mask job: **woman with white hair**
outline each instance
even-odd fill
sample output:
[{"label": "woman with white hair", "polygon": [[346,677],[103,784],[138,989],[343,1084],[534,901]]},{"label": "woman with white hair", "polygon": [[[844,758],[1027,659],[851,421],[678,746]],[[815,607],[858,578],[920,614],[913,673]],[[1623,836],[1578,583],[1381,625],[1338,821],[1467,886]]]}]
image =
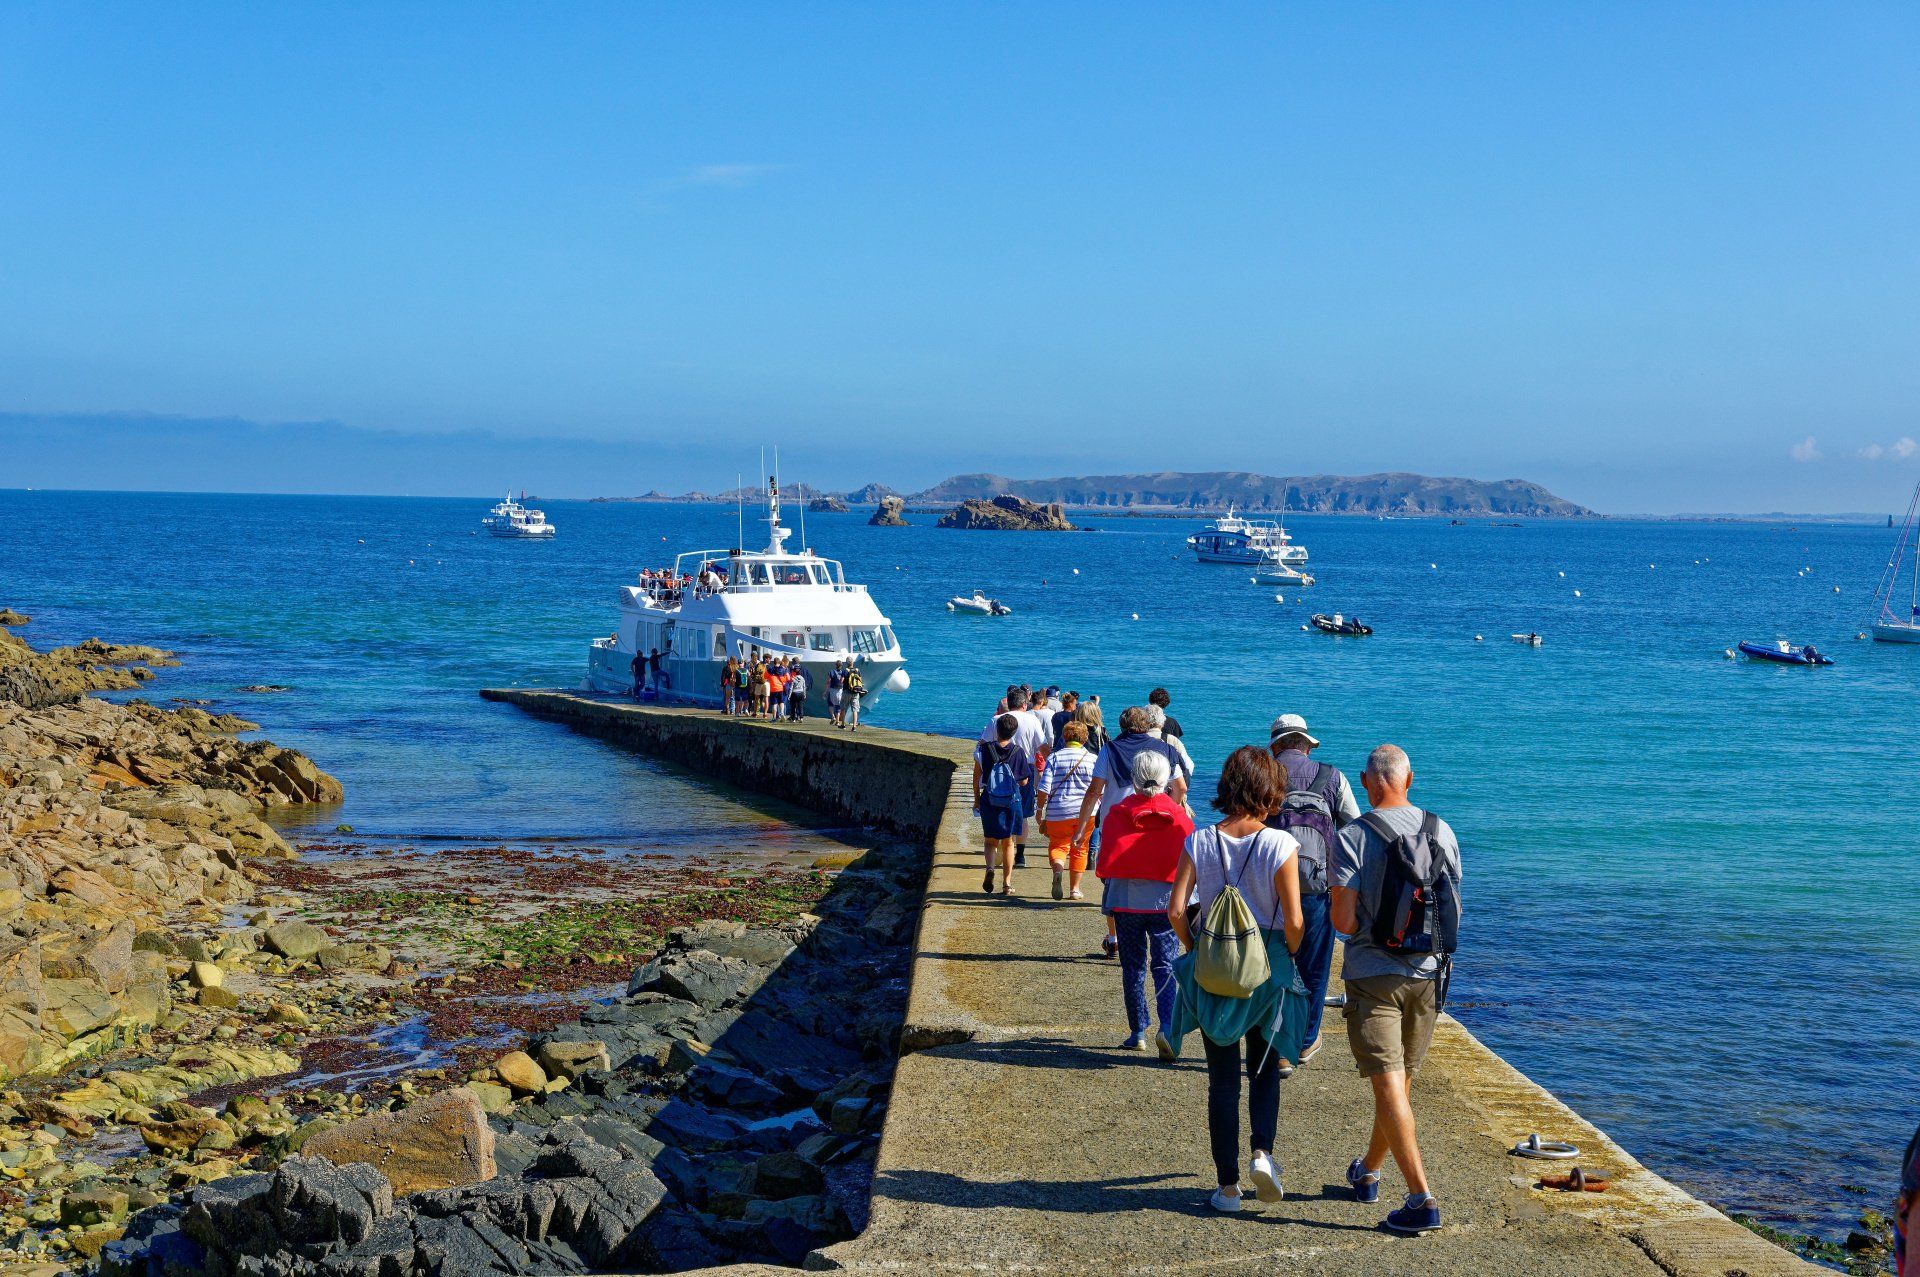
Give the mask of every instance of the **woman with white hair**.
[{"label": "woman with white hair", "polygon": [[1137,752],[1131,763],[1132,792],[1113,808],[1102,827],[1102,847],[1096,870],[1105,887],[1102,909],[1116,927],[1124,1002],[1131,1035],[1121,1044],[1123,1050],[1144,1051],[1149,1023],[1145,989],[1146,976],[1152,976],[1158,1031],[1155,1042],[1162,1059],[1171,1061],[1178,1051],[1168,1030],[1173,1018],[1176,988],[1172,970],[1179,946],[1169,915],[1172,885],[1186,839],[1194,830],[1192,818],[1166,791],[1174,768],[1165,755],[1157,751]]}]

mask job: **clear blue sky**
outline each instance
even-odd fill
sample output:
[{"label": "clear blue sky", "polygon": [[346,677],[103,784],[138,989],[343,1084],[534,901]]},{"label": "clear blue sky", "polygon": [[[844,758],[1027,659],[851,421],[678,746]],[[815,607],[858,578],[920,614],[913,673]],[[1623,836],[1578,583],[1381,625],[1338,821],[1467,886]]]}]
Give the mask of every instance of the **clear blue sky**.
[{"label": "clear blue sky", "polygon": [[1920,265],[1920,5],[1390,4],[1317,5],[8,5],[0,9],[0,414],[0,485],[475,492],[522,485],[556,496],[723,487],[776,440],[797,478],[910,487],[962,469],[1021,474],[1234,467],[1282,473],[1400,470],[1538,479],[1570,498],[1613,511],[1892,509],[1919,474]]}]

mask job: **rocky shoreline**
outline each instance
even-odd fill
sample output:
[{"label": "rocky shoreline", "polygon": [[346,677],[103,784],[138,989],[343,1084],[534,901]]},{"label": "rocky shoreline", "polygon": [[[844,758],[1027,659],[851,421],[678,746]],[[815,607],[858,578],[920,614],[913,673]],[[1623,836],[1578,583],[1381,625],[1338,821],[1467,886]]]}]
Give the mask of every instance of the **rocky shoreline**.
[{"label": "rocky shoreline", "polygon": [[234,737],[255,725],[199,709],[107,704],[84,693],[143,684],[168,654],[96,643],[41,654],[0,629],[0,885],[0,919],[14,930],[0,974],[6,1069],[0,1100],[0,1261],[11,1271],[55,1273],[95,1260],[106,1274],[671,1271],[745,1259],[788,1264],[863,1227],[874,1150],[891,1079],[925,850],[887,845],[792,864],[741,858],[646,863],[593,848],[412,848],[311,840],[296,854],[263,817],[289,802],[339,801],[339,785],[292,751]]}]

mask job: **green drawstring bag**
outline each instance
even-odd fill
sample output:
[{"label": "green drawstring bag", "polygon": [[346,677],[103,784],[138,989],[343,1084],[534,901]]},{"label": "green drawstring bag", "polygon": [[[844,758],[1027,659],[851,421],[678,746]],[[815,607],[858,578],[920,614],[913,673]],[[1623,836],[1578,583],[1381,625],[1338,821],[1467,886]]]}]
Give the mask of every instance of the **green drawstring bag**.
[{"label": "green drawstring bag", "polygon": [[[1195,939],[1193,973],[1198,987],[1217,996],[1241,999],[1248,998],[1269,981],[1270,969],[1265,942],[1253,913],[1238,888],[1238,874],[1223,889],[1208,908]],[[1223,880],[1228,868],[1224,844],[1216,832],[1213,843],[1221,858]]]}]

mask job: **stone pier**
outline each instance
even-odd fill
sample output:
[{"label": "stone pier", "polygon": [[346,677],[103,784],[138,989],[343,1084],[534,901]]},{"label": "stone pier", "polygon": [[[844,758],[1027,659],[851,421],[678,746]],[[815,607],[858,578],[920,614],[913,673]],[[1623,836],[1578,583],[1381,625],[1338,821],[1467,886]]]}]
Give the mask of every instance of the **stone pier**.
[{"label": "stone pier", "polygon": [[[849,734],[822,723],[774,725],[574,693],[505,689],[482,693],[539,716],[826,813],[931,841],[934,852],[917,942],[903,1049],[875,1174],[870,1227],[859,1237],[811,1256],[808,1268],[878,1274],[1080,1273],[1375,1274],[1758,1277],[1827,1273],[1774,1247],[1648,1169],[1446,1017],[1414,1092],[1422,1145],[1448,1227],[1423,1238],[1398,1238],[1378,1225],[1403,1188],[1389,1163],[1379,1205],[1358,1205],[1346,1193],[1343,1169],[1364,1146],[1371,1114],[1367,1088],[1354,1071],[1338,1013],[1328,1013],[1325,1050],[1283,1085],[1278,1149],[1287,1199],[1227,1217],[1206,1210],[1212,1179],[1205,1124],[1205,1069],[1195,1040],[1175,1065],[1115,1049],[1125,1032],[1117,965],[1098,956],[1103,925],[1095,902],[1053,902],[1044,866],[1018,873],[1012,900],[982,895],[979,831],[970,806],[969,742],[871,727]],[[1536,1188],[1540,1176],[1566,1167],[1514,1158],[1506,1150],[1532,1132],[1580,1145],[1579,1165],[1613,1178],[1606,1194],[1564,1194]]]}]

